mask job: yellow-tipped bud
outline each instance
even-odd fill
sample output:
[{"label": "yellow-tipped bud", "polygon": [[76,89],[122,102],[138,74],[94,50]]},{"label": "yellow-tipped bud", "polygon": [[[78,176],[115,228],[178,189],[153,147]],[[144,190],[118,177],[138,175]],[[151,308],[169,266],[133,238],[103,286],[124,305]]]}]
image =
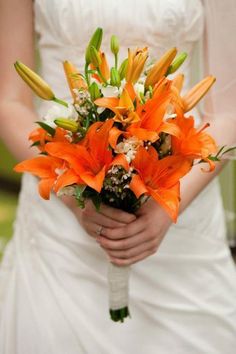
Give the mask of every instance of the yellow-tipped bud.
[{"label": "yellow-tipped bud", "polygon": [[45,100],[54,100],[55,96],[52,90],[48,84],[38,75],[32,70],[20,61],[16,61],[14,65],[15,68],[17,72],[21,77],[36,94],[37,95],[41,98]]},{"label": "yellow-tipped bud", "polygon": [[115,55],[117,55],[119,51],[119,42],[117,36],[113,35],[112,34],[111,41],[111,45],[110,43],[111,48],[111,52]]},{"label": "yellow-tipped bud", "polygon": [[121,83],[120,76],[116,68],[114,67],[111,68],[110,77],[110,82],[112,86],[114,86],[119,87]]},{"label": "yellow-tipped bud", "polygon": [[129,48],[128,53],[128,64],[126,74],[126,80],[127,82],[136,83],[138,80],[143,70],[144,66],[145,63],[148,56],[148,51],[146,46],[145,48],[141,49],[137,49],[136,51],[132,53]]},{"label": "yellow-tipped bud", "polygon": [[91,63],[91,54],[90,49],[92,45],[97,51],[99,51],[101,44],[103,35],[103,31],[102,28],[97,28],[93,35],[92,36],[86,50],[85,57],[87,65]]},{"label": "yellow-tipped bud", "polygon": [[123,80],[126,75],[128,64],[128,58],[126,58],[121,64],[118,71],[120,76],[120,79]]},{"label": "yellow-tipped bud", "polygon": [[183,53],[180,53],[172,63],[167,70],[166,75],[166,76],[170,74],[174,74],[172,73],[176,72],[186,59],[187,57],[187,53],[185,52],[181,52]]},{"label": "yellow-tipped bud", "polygon": [[198,83],[183,97],[182,98],[183,105],[184,107],[184,111],[187,112],[191,110],[203,97],[208,91],[214,83],[216,79],[212,76],[208,76],[202,80]]},{"label": "yellow-tipped bud", "polygon": [[78,123],[73,120],[62,118],[58,118],[54,120],[54,123],[59,127],[72,132],[75,133],[78,131],[79,127],[80,127]]},{"label": "yellow-tipped bud", "polygon": [[64,61],[63,64],[64,69],[68,84],[69,87],[71,92],[72,97],[76,100],[76,95],[74,91],[74,89],[87,89],[87,85],[85,81],[77,69],[72,63],[68,61]]},{"label": "yellow-tipped bud", "polygon": [[96,68],[100,67],[100,66],[102,62],[101,56],[100,56],[98,51],[97,50],[94,46],[91,46],[90,49],[90,54],[91,62]]},{"label": "yellow-tipped bud", "polygon": [[181,92],[182,87],[183,87],[184,80],[184,76],[183,74],[179,74],[173,79],[172,84],[172,86],[176,88],[178,92]]},{"label": "yellow-tipped bud", "polygon": [[157,61],[149,72],[146,79],[145,83],[145,87],[148,88],[150,86],[154,86],[166,73],[168,68],[172,62],[175,57],[177,53],[177,49],[176,48],[172,48],[169,50],[163,55],[159,61]]},{"label": "yellow-tipped bud", "polygon": [[110,77],[110,71],[108,63],[106,57],[105,53],[102,52],[101,54],[100,52],[101,64],[99,68],[105,80],[108,80]]}]

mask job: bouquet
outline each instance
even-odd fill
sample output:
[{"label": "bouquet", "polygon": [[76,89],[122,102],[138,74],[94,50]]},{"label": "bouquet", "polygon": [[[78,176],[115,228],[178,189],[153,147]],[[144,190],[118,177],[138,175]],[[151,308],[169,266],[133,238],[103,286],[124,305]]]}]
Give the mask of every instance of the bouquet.
[{"label": "bouquet", "polygon": [[[214,169],[214,161],[219,159],[219,155],[223,153],[222,148],[218,153],[215,141],[205,130],[209,123],[198,129],[194,126],[194,118],[186,115],[208,91],[216,79],[211,76],[205,78],[184,95],[180,95],[184,80],[184,74],[168,77],[177,71],[186,58],[186,53],[177,54],[176,48],[171,48],[155,63],[147,64],[148,48],[128,50],[127,58],[119,64],[119,42],[116,36],[111,36],[111,51],[114,56],[114,64],[110,69],[105,54],[100,50],[103,30],[99,27],[92,36],[85,53],[85,66],[83,74],[68,60],[63,63],[65,72],[72,98],[71,103],[58,99],[46,82],[24,64],[17,61],[14,66],[22,78],[40,98],[54,102],[42,121],[36,123],[40,126],[29,134],[29,139],[39,152],[39,156],[19,163],[14,170],[18,172],[28,172],[39,177],[39,192],[42,198],[49,199],[51,190],[59,196],[66,194],[76,198],[79,207],[83,208],[87,199],[91,199],[99,212],[100,203],[104,203],[134,214],[141,205],[151,197],[168,213],[174,223],[177,219],[180,197],[180,179],[187,174],[195,163],[208,163],[210,172]],[[122,321],[129,315],[128,302],[128,290],[129,266],[120,267],[110,263],[108,275],[110,300],[110,314],[113,321]]]}]

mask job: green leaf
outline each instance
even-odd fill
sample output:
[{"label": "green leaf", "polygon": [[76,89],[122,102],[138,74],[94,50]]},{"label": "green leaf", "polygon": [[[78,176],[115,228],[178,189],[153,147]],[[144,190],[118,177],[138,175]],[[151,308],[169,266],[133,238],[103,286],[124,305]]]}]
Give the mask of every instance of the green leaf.
[{"label": "green leaf", "polygon": [[236,150],[236,146],[234,147],[232,147],[224,151],[221,156],[222,156],[227,153],[231,151]]},{"label": "green leaf", "polygon": [[76,199],[78,203],[78,206],[83,209],[85,206],[84,202],[85,198],[84,199],[83,192],[85,191],[86,187],[86,185],[77,185],[75,191],[76,195]]},{"label": "green leaf", "polygon": [[[220,161],[220,159],[216,156],[208,156],[208,159],[212,161]],[[207,162],[203,160],[202,160],[199,162]]]},{"label": "green leaf", "polygon": [[30,147],[39,146],[40,145],[40,141],[36,141],[30,145]]},{"label": "green leaf", "polygon": [[42,128],[46,131],[53,137],[55,134],[55,129],[43,122],[39,121],[35,122]]},{"label": "green leaf", "polygon": [[226,146],[225,144],[224,147],[223,145],[217,153],[216,156],[217,158]]},{"label": "green leaf", "polygon": [[91,198],[94,205],[97,211],[101,210],[100,209],[101,201],[102,203],[101,197],[99,193],[95,194],[97,195],[92,196],[92,198]]}]

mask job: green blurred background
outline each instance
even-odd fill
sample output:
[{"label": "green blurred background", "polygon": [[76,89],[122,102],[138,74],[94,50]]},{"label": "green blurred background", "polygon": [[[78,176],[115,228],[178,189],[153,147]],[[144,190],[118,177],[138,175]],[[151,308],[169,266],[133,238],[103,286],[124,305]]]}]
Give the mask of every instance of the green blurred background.
[{"label": "green blurred background", "polygon": [[[0,169],[0,258],[2,257],[3,251],[9,239],[11,238],[13,230],[13,222],[15,217],[18,193],[20,188],[20,180],[21,176],[18,174],[13,172],[12,169],[16,162],[0,140],[0,162],[1,160]],[[236,222],[235,218],[236,208],[236,161],[234,162],[230,162],[221,174],[220,178],[224,203],[225,204],[228,233],[228,237],[230,245],[233,249],[236,245]],[[233,184],[235,188],[232,188]]]},{"label": "green blurred background", "polygon": [[12,169],[16,162],[14,159],[5,147],[3,143],[0,140],[0,162],[1,160],[0,169],[0,258],[1,258],[3,250],[6,244],[12,235],[13,229],[13,223],[15,216],[18,196],[18,192],[20,187],[20,180],[21,176],[18,174],[13,172]]}]

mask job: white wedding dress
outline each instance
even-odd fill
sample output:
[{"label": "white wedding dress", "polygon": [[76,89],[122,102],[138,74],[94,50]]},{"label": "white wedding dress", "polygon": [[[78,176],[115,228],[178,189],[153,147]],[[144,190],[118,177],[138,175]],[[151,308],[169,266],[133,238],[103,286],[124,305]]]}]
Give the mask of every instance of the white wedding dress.
[{"label": "white wedding dress", "polygon": [[[179,218],[178,223],[172,226],[156,254],[141,262],[132,266],[130,282],[130,309],[132,317],[122,324],[111,322],[108,312],[107,274],[107,260],[105,254],[93,238],[86,234],[71,211],[53,194],[50,201],[44,201],[38,195],[36,179],[29,175],[24,175],[22,184],[14,236],[6,249],[0,272],[0,354],[171,354],[234,354],[236,346],[236,271],[226,242],[223,210],[217,179],[208,185]],[[38,44],[42,62],[41,74],[60,98],[69,98],[69,93],[63,73],[61,62],[66,59],[83,69],[85,47],[93,31],[100,25],[104,30],[103,50],[109,53],[109,39],[112,34],[119,35],[121,45],[121,57],[126,57],[126,47],[150,46],[150,57],[158,57],[167,49],[174,46],[189,53],[189,59],[183,67],[186,77],[186,90],[190,85],[190,73],[194,71],[193,50],[203,34],[204,7],[200,0],[147,0],[143,1],[127,0],[35,0],[35,25],[39,38]],[[40,114],[46,111],[48,105],[44,102],[39,109]]]}]

